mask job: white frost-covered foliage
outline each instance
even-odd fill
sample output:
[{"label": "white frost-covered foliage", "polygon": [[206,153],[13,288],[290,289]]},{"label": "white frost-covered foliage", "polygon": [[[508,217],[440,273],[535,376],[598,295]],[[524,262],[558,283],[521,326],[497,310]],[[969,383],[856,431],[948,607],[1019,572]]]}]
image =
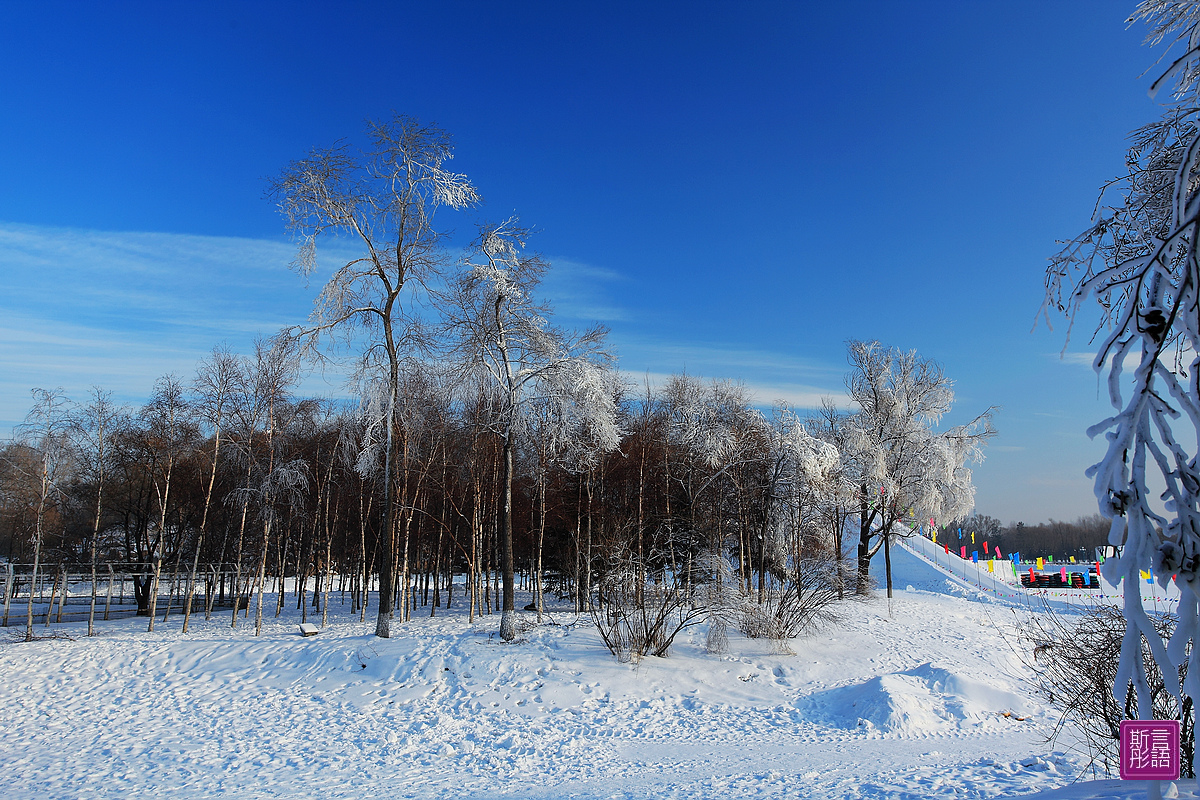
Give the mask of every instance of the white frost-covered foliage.
[{"label": "white frost-covered foliage", "polygon": [[556,449],[578,451],[581,455],[613,451],[620,442],[617,401],[621,387],[610,356],[604,349],[607,330],[599,326],[575,335],[549,324],[550,309],[533,296],[547,265],[540,257],[523,253],[528,232],[513,219],[482,229],[474,249],[474,258],[467,261],[441,302],[451,348],[450,361],[461,383],[481,390],[494,401],[493,429],[507,440],[521,435],[531,421],[526,409],[534,403],[549,403],[556,423],[552,428]]},{"label": "white frost-covered foliage", "polygon": [[797,485],[823,486],[840,464],[839,453],[834,445],[811,435],[792,409],[783,407],[778,410],[774,427],[778,432],[778,451],[785,460],[792,482]]},{"label": "white frost-covered foliage", "polygon": [[919,358],[915,352],[883,347],[880,343],[855,341],[850,343],[850,359],[854,368],[849,381],[849,391],[859,410],[847,420],[844,433],[848,467],[868,505],[864,528],[877,537],[868,554],[876,553],[895,523],[933,518],[944,520],[966,515],[974,505],[974,489],[968,464],[983,460],[982,448],[993,433],[990,410],[965,425],[938,432],[933,427],[951,408],[954,398],[953,385],[936,362]]},{"label": "white frost-covered foliage", "polygon": [[752,434],[761,424],[761,416],[752,407],[745,387],[730,381],[715,381],[708,385],[693,377],[680,375],[672,377],[665,391],[669,415],[668,435],[673,445],[710,469],[726,468],[746,458],[752,443]]},{"label": "white frost-covered foliage", "polygon": [[[1145,0],[1130,20],[1148,22],[1150,44],[1178,45],[1183,51],[1152,87],[1155,92],[1173,82],[1174,97],[1160,119],[1134,132],[1127,156],[1127,174],[1105,186],[1090,228],[1071,242],[1054,258],[1048,271],[1045,312],[1060,311],[1071,317],[1092,300],[1100,307],[1099,344],[1093,367],[1107,378],[1108,394],[1116,413],[1088,429],[1091,436],[1104,433],[1109,444],[1104,459],[1089,469],[1101,513],[1112,520],[1109,543],[1123,547],[1118,557],[1108,559],[1102,567],[1108,580],[1135,586],[1142,570],[1153,570],[1162,585],[1174,580],[1181,591],[1178,626],[1168,646],[1164,645],[1142,606],[1140,592],[1125,591],[1126,632],[1114,685],[1115,697],[1121,702],[1131,684],[1136,692],[1139,718],[1152,716],[1151,695],[1141,654],[1143,636],[1173,693],[1180,694],[1173,667],[1189,660],[1184,694],[1200,699],[1200,650],[1195,646],[1200,628],[1200,479],[1196,456],[1200,448],[1200,295],[1200,131],[1196,128],[1200,109],[1200,3],[1195,0]],[[1158,497],[1148,488],[1148,469],[1166,486]]]}]

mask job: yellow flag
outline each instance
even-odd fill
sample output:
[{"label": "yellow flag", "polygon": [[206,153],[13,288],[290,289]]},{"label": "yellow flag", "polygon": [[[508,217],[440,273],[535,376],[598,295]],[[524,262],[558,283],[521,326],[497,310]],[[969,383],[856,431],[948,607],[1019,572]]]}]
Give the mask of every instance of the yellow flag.
[{"label": "yellow flag", "polygon": [[1141,578],[1145,580],[1149,580],[1151,576],[1149,572],[1145,571],[1140,571]]},{"label": "yellow flag", "polygon": [[1038,570],[1044,569],[1044,559],[1038,556],[1036,564]]},{"label": "yellow flag", "polygon": [[989,560],[988,563],[988,570],[990,573],[994,573],[994,560]]},{"label": "yellow flag", "polygon": [[976,542],[975,535],[975,532],[971,532],[971,539],[973,546]]},{"label": "yellow flag", "polygon": [[931,541],[936,544],[936,539],[937,533],[936,529],[931,529]]}]

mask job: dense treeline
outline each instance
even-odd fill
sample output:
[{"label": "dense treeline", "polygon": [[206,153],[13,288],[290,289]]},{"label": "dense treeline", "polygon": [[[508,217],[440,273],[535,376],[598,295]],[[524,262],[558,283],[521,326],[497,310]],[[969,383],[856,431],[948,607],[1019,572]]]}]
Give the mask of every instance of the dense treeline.
[{"label": "dense treeline", "polygon": [[[287,602],[320,609],[324,591],[349,588],[353,610],[362,611],[387,550],[383,492],[393,491],[398,509],[393,522],[392,602],[401,620],[415,613],[435,614],[461,591],[472,616],[501,610],[503,434],[490,424],[496,398],[439,382],[435,365],[423,363],[404,374],[393,434],[398,459],[395,483],[384,485],[380,395],[368,387],[357,405],[293,396],[302,366],[293,341],[283,338],[261,342],[251,357],[216,349],[186,384],[173,375],[158,380],[149,403],[137,410],[116,408],[102,390],[78,405],[56,392],[34,390],[35,405],[16,439],[0,450],[0,548],[12,563],[82,571],[108,561],[133,565],[139,611],[153,617],[162,574],[187,576],[168,591],[183,597],[248,598],[260,626],[267,586],[279,588],[274,614]],[[860,417],[829,408],[805,420],[784,405],[762,414],[739,385],[680,376],[636,393],[616,382],[608,385],[619,442],[609,446],[550,401],[533,403],[514,442],[512,529],[516,571],[540,611],[549,591],[583,611],[612,599],[631,584],[637,593],[675,591],[688,598],[717,592],[782,613],[780,596],[814,591],[814,569],[827,596],[864,590],[852,554],[863,541],[852,523],[875,519],[887,506],[896,517],[901,505],[877,501],[908,487],[898,469],[882,479],[855,468],[881,457],[854,438]]]},{"label": "dense treeline", "polygon": [[1001,548],[1002,553],[1020,553],[1023,560],[1052,556],[1057,560],[1066,560],[1073,555],[1078,560],[1092,560],[1096,549],[1107,544],[1111,522],[1098,514],[1082,516],[1072,522],[1053,520],[1035,525],[1028,525],[1020,521],[1004,526],[996,518],[977,514],[945,526],[939,533],[939,542],[944,541],[952,547],[975,544],[980,547],[985,540]]},{"label": "dense treeline", "polygon": [[[228,594],[261,593],[266,578],[295,578],[296,587],[334,576],[352,581],[356,604],[364,576],[380,573],[383,480],[372,441],[375,409],[370,401],[359,407],[291,396],[300,363],[286,348],[262,343],[253,358],[215,350],[186,388],[174,377],[161,378],[149,403],[135,412],[113,408],[101,391],[90,404],[70,405],[57,393],[42,392],[20,439],[4,447],[0,461],[0,547],[13,563],[33,563],[41,526],[41,563],[86,570],[93,560],[148,565],[136,588],[139,605],[150,614],[155,573],[195,571],[198,582],[224,569],[234,572]],[[744,595],[763,594],[772,580],[784,578],[787,562],[839,552],[838,519],[814,491],[836,464],[834,450],[808,434],[795,414],[781,407],[769,418],[754,410],[742,388],[677,375],[660,390],[619,397],[620,447],[601,452],[565,446],[549,432],[550,415],[534,415],[516,450],[513,510],[516,565],[534,591],[555,591],[584,609],[608,572],[633,562],[641,566],[651,584],[675,573],[694,583],[712,577],[704,554],[723,550],[733,563],[731,579]],[[433,615],[453,590],[452,574],[465,575],[473,615],[497,609],[502,438],[486,426],[487,398],[467,400],[407,375],[396,445],[400,454],[395,582],[396,607],[405,617],[421,609]],[[103,445],[95,432],[98,405],[106,409]],[[49,451],[54,465],[46,477],[42,457]]]}]

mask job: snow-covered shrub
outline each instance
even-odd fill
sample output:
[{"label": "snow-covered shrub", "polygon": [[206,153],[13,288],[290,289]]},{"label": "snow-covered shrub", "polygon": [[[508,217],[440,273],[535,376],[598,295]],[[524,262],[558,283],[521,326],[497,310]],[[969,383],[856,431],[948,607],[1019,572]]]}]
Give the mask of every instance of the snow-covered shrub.
[{"label": "snow-covered shrub", "polygon": [[[1060,714],[1051,735],[1051,742],[1066,728],[1072,729],[1086,749],[1093,767],[1115,775],[1118,762],[1120,720],[1138,717],[1137,699],[1130,683],[1121,698],[1114,697],[1113,688],[1127,625],[1119,607],[1098,604],[1079,616],[1064,616],[1049,610],[1034,617],[1021,631],[1024,659],[1034,673],[1037,690]],[[1184,695],[1182,707],[1159,669],[1147,640],[1141,636],[1141,659],[1153,705],[1153,719],[1182,719],[1182,776],[1193,777],[1192,765],[1195,717],[1192,699]],[[1176,628],[1176,617],[1164,614],[1151,616],[1156,636],[1168,640]],[[1186,677],[1187,665],[1185,660],[1177,672],[1180,682]]]}]

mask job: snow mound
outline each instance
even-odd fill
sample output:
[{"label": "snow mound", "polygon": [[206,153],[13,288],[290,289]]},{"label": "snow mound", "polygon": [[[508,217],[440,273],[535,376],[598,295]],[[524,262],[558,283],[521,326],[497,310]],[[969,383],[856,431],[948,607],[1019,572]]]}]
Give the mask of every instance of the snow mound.
[{"label": "snow mound", "polygon": [[909,735],[944,734],[969,728],[1005,725],[1024,713],[1017,711],[1028,702],[1019,695],[960,675],[928,662],[908,670],[874,677],[864,682],[819,692],[802,699],[798,704],[802,712],[833,727]]}]

